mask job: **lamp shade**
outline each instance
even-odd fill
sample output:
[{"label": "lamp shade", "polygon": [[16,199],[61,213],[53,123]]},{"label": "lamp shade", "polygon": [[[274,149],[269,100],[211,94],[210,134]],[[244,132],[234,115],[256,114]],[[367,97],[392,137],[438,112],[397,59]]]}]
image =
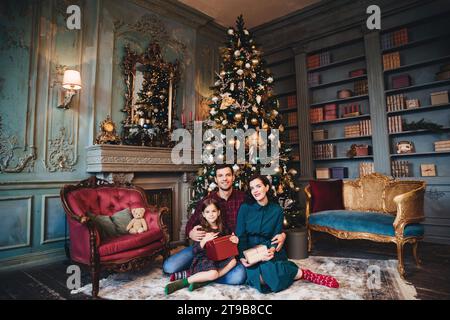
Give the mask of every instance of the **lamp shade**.
[{"label": "lamp shade", "polygon": [[66,70],[64,73],[63,82],[62,86],[66,89],[77,90],[81,89],[81,79],[80,74],[78,71],[74,70]]}]

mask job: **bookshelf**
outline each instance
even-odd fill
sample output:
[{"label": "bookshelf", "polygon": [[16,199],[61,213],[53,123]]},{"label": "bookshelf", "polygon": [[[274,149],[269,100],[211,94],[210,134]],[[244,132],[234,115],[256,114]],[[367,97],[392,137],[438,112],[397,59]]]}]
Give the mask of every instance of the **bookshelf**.
[{"label": "bookshelf", "polygon": [[[415,23],[396,27],[381,33],[381,47],[383,56],[395,53],[399,58],[394,67],[383,71],[384,91],[386,99],[386,114],[388,122],[389,151],[391,162],[391,175],[404,178],[413,177],[424,178],[421,166],[426,165],[431,165],[435,167],[435,177],[425,177],[429,179],[441,177],[450,177],[450,170],[448,164],[450,160],[450,105],[445,99],[449,95],[450,83],[450,75],[438,76],[439,72],[450,71],[450,49],[448,28],[444,27],[450,17],[448,13],[433,19],[429,19]],[[434,92],[444,92],[438,96],[444,99],[444,103],[437,104],[430,98]],[[435,141],[448,141],[449,148],[435,149],[434,145]],[[413,145],[412,152],[398,153],[398,147]],[[408,108],[408,100],[416,99],[420,107]],[[403,34],[403,38],[397,37],[395,45],[391,48],[388,42],[393,40],[396,34]],[[437,131],[426,126],[432,124],[441,126],[441,130]],[[395,96],[400,97],[400,103],[392,105],[392,101]],[[421,126],[416,125],[411,128],[411,124],[416,124],[422,122],[426,124]],[[392,124],[394,118],[396,122]]]},{"label": "bookshelf", "polygon": [[[307,53],[306,57],[307,73],[307,81],[309,100],[309,117],[312,134],[313,176],[318,179],[318,171],[323,172],[328,170],[329,178],[356,178],[360,175],[359,165],[363,162],[373,163],[373,157],[370,153],[372,142],[371,130],[369,97],[365,56],[364,39],[358,38],[343,44],[322,49]],[[351,157],[347,154],[353,145],[366,146],[369,154]],[[351,90],[350,96],[338,96],[340,90]]]}]

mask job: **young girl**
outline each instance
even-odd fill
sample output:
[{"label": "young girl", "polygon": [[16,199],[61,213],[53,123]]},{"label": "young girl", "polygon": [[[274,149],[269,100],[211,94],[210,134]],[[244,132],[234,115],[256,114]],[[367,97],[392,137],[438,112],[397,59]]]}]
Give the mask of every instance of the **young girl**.
[{"label": "young girl", "polygon": [[[191,275],[187,278],[175,281],[168,284],[165,288],[165,293],[169,294],[175,291],[189,286],[189,290],[192,291],[213,281],[221,277],[235,267],[237,262],[235,258],[231,257],[221,261],[213,261],[209,259],[206,254],[205,245],[208,241],[212,240],[220,236],[224,236],[230,233],[223,224],[221,219],[219,206],[216,200],[212,199],[208,199],[203,202],[202,209],[202,215],[200,219],[202,228],[206,233],[205,237],[199,242],[195,242],[193,246],[194,258],[189,271]],[[238,239],[234,234],[230,237],[230,241],[236,244],[238,243]]]}]

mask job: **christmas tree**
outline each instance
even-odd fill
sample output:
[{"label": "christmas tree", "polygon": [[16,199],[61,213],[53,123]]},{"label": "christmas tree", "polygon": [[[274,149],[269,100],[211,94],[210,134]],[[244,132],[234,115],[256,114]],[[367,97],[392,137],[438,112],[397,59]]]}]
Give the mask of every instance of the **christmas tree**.
[{"label": "christmas tree", "polygon": [[138,70],[143,73],[143,80],[142,87],[139,91],[134,113],[130,120],[132,123],[125,126],[124,137],[124,143],[134,145],[159,146],[166,146],[169,142],[170,129],[169,118],[172,122],[173,118],[169,117],[169,108],[172,109],[173,115],[175,109],[173,104],[175,100],[174,95],[176,82],[178,75],[178,63],[172,64],[164,61],[158,43],[153,43],[149,47],[147,52]]},{"label": "christmas tree", "polygon": [[[263,131],[267,132],[268,137],[267,144],[277,143],[279,148],[278,156],[271,157],[278,164],[269,179],[272,183],[272,190],[285,212],[285,224],[292,225],[294,220],[298,220],[300,209],[296,200],[300,189],[296,184],[295,180],[296,170],[288,168],[291,148],[283,142],[286,134],[283,127],[278,102],[273,93],[273,77],[265,67],[265,62],[261,56],[261,52],[255,44],[249,31],[245,28],[242,15],[237,18],[236,28],[230,27],[227,31],[227,40],[226,47],[221,48],[221,67],[214,84],[211,88],[214,92],[211,100],[209,118],[203,124],[204,129],[218,129],[222,134],[222,142],[212,141],[208,135],[203,143],[203,150],[214,150],[228,144],[235,144],[235,148],[239,149],[238,140],[225,141],[227,129],[255,130],[255,138],[260,143],[258,134]],[[203,166],[199,170],[193,185],[193,199],[188,208],[192,211],[200,199],[218,187],[214,182],[216,162],[213,158],[215,153],[211,151],[209,155],[203,156]],[[259,154],[255,157],[255,150],[251,141],[252,137],[246,138],[245,148],[246,159],[256,159],[256,161],[248,161],[244,164],[235,163],[233,167],[236,179],[234,184],[234,188],[248,191],[248,180],[254,173],[260,173],[262,168],[269,166],[260,162]],[[279,129],[280,139],[274,140],[270,129]],[[222,154],[221,160],[226,161]]]}]

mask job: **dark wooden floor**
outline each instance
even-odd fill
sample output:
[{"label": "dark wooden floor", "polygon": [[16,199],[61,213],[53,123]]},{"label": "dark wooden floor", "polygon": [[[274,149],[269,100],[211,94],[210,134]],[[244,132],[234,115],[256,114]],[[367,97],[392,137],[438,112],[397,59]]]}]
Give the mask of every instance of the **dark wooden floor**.
[{"label": "dark wooden floor", "polygon": [[[0,273],[0,299],[88,299],[91,298],[83,294],[71,295],[66,286],[67,275],[66,271],[68,263],[61,262],[48,265]],[[407,274],[406,279],[416,287],[419,299],[450,299],[450,246],[425,243],[420,243],[419,248],[419,255],[422,261],[422,266],[418,269],[413,262],[411,246],[407,245],[405,252],[405,262]],[[394,244],[385,244],[359,240],[339,240],[329,235],[316,233],[313,251],[313,255],[358,258],[385,259],[396,259],[396,250]],[[82,286],[90,282],[90,274],[83,270],[82,275]]]}]

